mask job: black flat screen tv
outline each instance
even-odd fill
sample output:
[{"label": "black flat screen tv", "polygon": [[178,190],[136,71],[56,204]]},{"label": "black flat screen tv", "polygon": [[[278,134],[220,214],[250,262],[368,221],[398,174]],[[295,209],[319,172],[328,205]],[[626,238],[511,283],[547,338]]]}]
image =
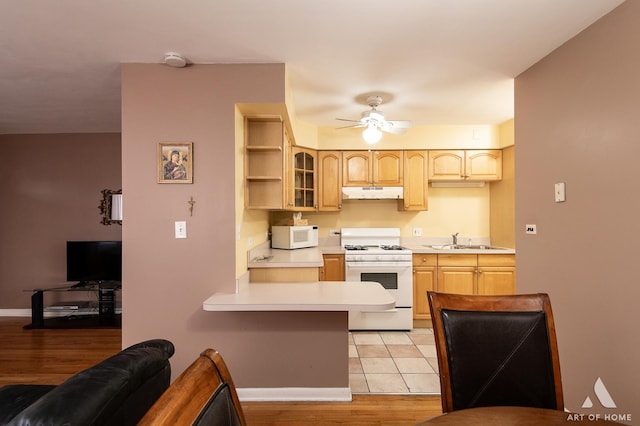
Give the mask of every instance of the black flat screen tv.
[{"label": "black flat screen tv", "polygon": [[122,261],[122,241],[67,241],[66,249],[67,271],[67,282],[77,281],[81,283],[109,281],[121,281]]}]

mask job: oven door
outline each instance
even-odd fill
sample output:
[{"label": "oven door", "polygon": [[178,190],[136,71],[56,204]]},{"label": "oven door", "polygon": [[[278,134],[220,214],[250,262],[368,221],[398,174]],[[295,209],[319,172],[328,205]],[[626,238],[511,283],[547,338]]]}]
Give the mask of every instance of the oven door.
[{"label": "oven door", "polygon": [[412,266],[410,262],[403,263],[391,262],[368,262],[364,261],[354,262],[345,262],[345,281],[372,281],[380,283],[392,296],[396,302],[396,307],[401,308],[412,307],[413,298],[412,285]]},{"label": "oven door", "polygon": [[383,311],[349,311],[349,330],[409,330],[413,328],[412,289],[412,270],[411,263],[381,262],[346,262],[345,264],[347,281],[370,281],[379,282],[392,296],[396,302],[396,308]]}]

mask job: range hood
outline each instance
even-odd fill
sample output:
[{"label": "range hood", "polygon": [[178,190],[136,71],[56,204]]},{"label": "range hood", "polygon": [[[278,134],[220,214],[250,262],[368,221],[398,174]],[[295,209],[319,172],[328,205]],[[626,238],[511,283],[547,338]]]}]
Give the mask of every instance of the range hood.
[{"label": "range hood", "polygon": [[403,187],[342,187],[343,199],[403,199]]}]

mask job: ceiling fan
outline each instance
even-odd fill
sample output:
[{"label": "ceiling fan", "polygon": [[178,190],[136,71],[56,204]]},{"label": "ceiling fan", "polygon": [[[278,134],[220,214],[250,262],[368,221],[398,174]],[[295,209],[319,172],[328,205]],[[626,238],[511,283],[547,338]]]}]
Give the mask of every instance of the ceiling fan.
[{"label": "ceiling fan", "polygon": [[382,102],[382,97],[375,95],[367,98],[367,103],[372,109],[362,112],[360,120],[354,120],[338,118],[337,120],[358,123],[348,126],[341,127],[338,129],[347,128],[365,128],[363,135],[364,140],[369,144],[375,144],[382,138],[382,132],[386,132],[396,134],[403,134],[407,128],[413,127],[411,121],[402,120],[398,121],[385,120],[384,113],[376,109]]}]

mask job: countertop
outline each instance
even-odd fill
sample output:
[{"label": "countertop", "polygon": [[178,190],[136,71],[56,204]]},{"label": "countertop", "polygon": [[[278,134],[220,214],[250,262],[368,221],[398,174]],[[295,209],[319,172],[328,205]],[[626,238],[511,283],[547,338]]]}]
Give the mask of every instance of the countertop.
[{"label": "countertop", "polygon": [[[316,247],[290,250],[276,249],[272,249],[267,246],[262,249],[250,253],[248,264],[248,269],[257,268],[276,268],[281,267],[285,268],[298,267],[323,267],[323,254],[342,254],[346,251],[338,245],[323,245]],[[489,249],[433,249],[430,245],[419,242],[409,242],[403,241],[402,245],[416,254],[486,254],[490,255],[507,254],[515,254],[516,250],[511,248]]]},{"label": "countertop", "polygon": [[321,281],[323,282],[277,283],[251,283],[241,287],[237,293],[216,293],[203,302],[204,311],[345,311],[354,310],[383,311],[395,307],[395,300],[378,282]]},{"label": "countertop", "polygon": [[495,249],[437,249],[430,247],[430,244],[403,244],[403,246],[409,249],[416,254],[487,254],[491,255],[506,254],[514,254],[516,253],[515,249],[511,248],[502,247]]},{"label": "countertop", "polygon": [[318,247],[288,250],[280,249],[272,249],[267,246],[265,249],[257,252],[255,254],[251,253],[248,263],[248,268],[266,268],[289,267],[323,267],[323,251]]}]

